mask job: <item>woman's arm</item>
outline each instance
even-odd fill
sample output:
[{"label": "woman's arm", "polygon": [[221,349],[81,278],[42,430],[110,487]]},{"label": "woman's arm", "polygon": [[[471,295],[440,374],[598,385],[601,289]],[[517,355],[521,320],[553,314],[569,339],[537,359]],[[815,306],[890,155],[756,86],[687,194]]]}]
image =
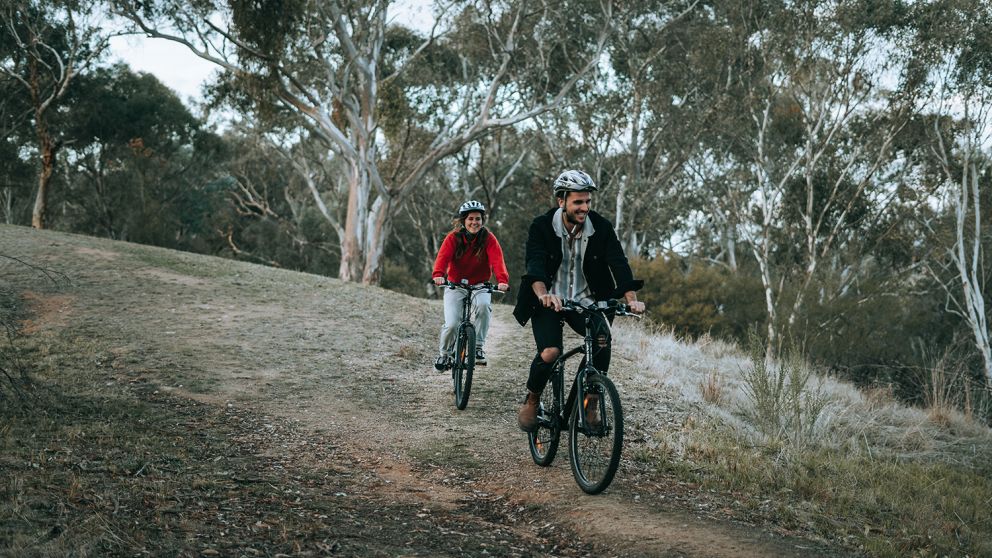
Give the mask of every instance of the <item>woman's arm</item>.
[{"label": "woman's arm", "polygon": [[449,267],[454,255],[455,247],[455,234],[449,233],[443,241],[435,260],[433,269],[432,278],[447,277]]}]

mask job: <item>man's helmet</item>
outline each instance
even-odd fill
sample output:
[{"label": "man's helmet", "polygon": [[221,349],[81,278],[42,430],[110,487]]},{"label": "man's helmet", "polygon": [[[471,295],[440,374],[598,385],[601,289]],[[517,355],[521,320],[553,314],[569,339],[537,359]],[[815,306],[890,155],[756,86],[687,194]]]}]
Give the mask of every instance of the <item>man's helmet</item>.
[{"label": "man's helmet", "polygon": [[589,192],[596,191],[597,187],[590,176],[585,172],[578,170],[566,170],[559,175],[554,183],[553,189],[556,196],[568,192]]},{"label": "man's helmet", "polygon": [[470,200],[462,204],[459,209],[459,216],[465,216],[466,214],[474,211],[481,212],[484,216],[486,212],[485,206],[480,202],[474,200]]}]

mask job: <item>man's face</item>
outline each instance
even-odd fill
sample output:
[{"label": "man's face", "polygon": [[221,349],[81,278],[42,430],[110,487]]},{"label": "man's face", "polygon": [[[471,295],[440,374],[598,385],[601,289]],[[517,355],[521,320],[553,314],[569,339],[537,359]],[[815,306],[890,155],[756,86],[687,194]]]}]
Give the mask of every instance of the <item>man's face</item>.
[{"label": "man's face", "polygon": [[465,218],[464,224],[467,231],[472,234],[478,233],[481,229],[483,225],[483,218],[481,213],[477,212],[470,212]]},{"label": "man's face", "polygon": [[591,203],[591,192],[567,192],[564,198],[559,198],[559,206],[564,208],[564,217],[567,223],[575,225],[583,224],[590,209]]}]

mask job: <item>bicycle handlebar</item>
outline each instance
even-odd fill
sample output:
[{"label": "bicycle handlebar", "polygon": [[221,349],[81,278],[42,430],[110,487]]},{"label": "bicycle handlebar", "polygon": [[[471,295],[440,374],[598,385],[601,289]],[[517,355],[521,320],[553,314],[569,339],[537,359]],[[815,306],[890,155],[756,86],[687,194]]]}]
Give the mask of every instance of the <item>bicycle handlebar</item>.
[{"label": "bicycle handlebar", "polygon": [[613,310],[615,316],[629,316],[641,319],[642,315],[631,312],[628,304],[617,299],[608,299],[603,301],[599,301],[587,305],[575,300],[565,300],[562,304],[562,310],[579,311],[592,311],[601,312],[609,310]]},{"label": "bicycle handlebar", "polygon": [[475,291],[485,291],[491,294],[493,293],[500,294],[506,294],[505,291],[501,291],[497,289],[497,286],[489,282],[485,282],[478,285],[473,285],[456,283],[446,280],[441,284],[436,286],[449,288],[453,289],[458,288],[463,289],[470,292]]}]

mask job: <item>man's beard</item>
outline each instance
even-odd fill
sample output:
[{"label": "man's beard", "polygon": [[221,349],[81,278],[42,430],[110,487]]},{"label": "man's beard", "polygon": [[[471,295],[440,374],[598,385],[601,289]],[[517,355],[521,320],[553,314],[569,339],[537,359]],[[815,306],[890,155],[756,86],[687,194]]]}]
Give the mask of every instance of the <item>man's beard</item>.
[{"label": "man's beard", "polygon": [[581,221],[574,220],[572,214],[571,214],[566,211],[565,214],[565,221],[570,224],[575,225],[581,225]]}]

